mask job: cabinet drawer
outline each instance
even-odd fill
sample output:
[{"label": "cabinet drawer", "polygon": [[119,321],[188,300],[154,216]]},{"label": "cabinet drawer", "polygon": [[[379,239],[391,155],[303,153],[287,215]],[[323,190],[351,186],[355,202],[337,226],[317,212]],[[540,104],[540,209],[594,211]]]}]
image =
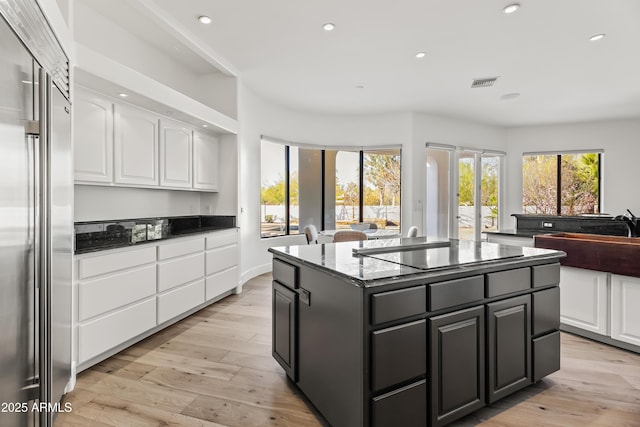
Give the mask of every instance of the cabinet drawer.
[{"label": "cabinet drawer", "polygon": [[158,292],[162,292],[176,286],[204,277],[204,254],[198,254],[158,264]]},{"label": "cabinet drawer", "polygon": [[155,262],[156,258],[156,250],[154,246],[141,249],[133,250],[129,250],[79,260],[79,267],[78,278],[82,279],[142,265]]},{"label": "cabinet drawer", "polygon": [[426,374],[426,339],[427,333],[425,320],[413,322],[373,332],[371,341],[372,351],[372,360],[371,379],[372,389],[376,391],[403,381]]},{"label": "cabinet drawer", "polygon": [[426,287],[423,285],[410,288],[396,290],[372,295],[372,324],[379,324],[423,313],[426,311]]},{"label": "cabinet drawer", "polygon": [[78,363],[82,363],[135,337],[156,326],[156,298],[152,298],[99,318],[80,325],[78,329],[79,357]]},{"label": "cabinet drawer", "polygon": [[156,269],[154,265],[89,281],[78,283],[78,306],[79,320],[81,321],[142,299],[156,293]]},{"label": "cabinet drawer", "polygon": [[434,311],[463,304],[481,300],[484,298],[484,276],[475,276],[472,277],[430,284],[429,287],[429,311]]},{"label": "cabinet drawer", "polygon": [[198,252],[204,251],[205,243],[205,238],[200,238],[198,239],[190,240],[169,244],[162,245],[158,246],[158,260],[163,260]]},{"label": "cabinet drawer", "polygon": [[551,264],[538,266],[532,266],[532,287],[539,287],[551,285],[555,285],[559,284],[560,280],[560,264],[558,263]]},{"label": "cabinet drawer", "polygon": [[217,232],[206,237],[206,249],[211,249],[223,246],[234,244],[238,243],[237,230],[235,229],[226,230]]},{"label": "cabinet drawer", "polygon": [[427,397],[427,387],[425,379],[377,397],[372,399],[372,421],[374,427],[395,427],[399,426],[408,427],[425,427],[427,424],[427,411],[426,407]]},{"label": "cabinet drawer", "polygon": [[193,308],[204,302],[204,279],[197,282],[181,287],[158,296],[157,300],[158,310],[158,325]]},{"label": "cabinet drawer", "polygon": [[558,331],[549,334],[532,340],[533,358],[533,382],[537,381],[546,376],[560,369],[560,332]]},{"label": "cabinet drawer", "polygon": [[207,301],[235,288],[238,284],[238,271],[237,267],[233,267],[233,268],[219,272],[211,276],[206,277],[206,286],[205,297]]},{"label": "cabinet drawer", "polygon": [[560,323],[560,288],[558,287],[557,287],[533,293],[533,335],[537,335],[559,329]]},{"label": "cabinet drawer", "polygon": [[485,291],[486,297],[492,297],[528,289],[531,287],[531,273],[529,267],[516,269],[486,274]]},{"label": "cabinet drawer", "polygon": [[273,279],[291,288],[298,288],[297,273],[297,267],[277,259],[273,259],[273,264],[272,273]]},{"label": "cabinet drawer", "polygon": [[238,250],[237,245],[234,245],[208,251],[206,253],[206,274],[208,275],[236,266],[238,263]]}]

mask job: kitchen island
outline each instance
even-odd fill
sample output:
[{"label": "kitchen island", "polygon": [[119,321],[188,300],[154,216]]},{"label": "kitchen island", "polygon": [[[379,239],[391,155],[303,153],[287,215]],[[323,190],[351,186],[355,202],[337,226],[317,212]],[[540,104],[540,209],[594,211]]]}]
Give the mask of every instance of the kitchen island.
[{"label": "kitchen island", "polygon": [[332,426],[438,426],[445,425],[543,378],[560,368],[559,309],[559,258],[565,255],[560,251],[456,240],[436,241],[422,237],[269,248],[273,258],[273,355],[289,376]]}]

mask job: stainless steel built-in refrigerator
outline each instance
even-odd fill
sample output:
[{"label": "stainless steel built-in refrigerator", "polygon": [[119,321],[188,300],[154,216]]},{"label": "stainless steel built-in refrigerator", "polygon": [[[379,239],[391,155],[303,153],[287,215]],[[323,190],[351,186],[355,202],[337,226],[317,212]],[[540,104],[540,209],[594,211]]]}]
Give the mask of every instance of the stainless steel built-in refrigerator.
[{"label": "stainless steel built-in refrigerator", "polygon": [[71,359],[72,200],[73,194],[70,119],[68,60],[35,1],[0,1],[0,406],[0,426],[52,425],[55,413],[65,409],[57,405],[70,379]]}]

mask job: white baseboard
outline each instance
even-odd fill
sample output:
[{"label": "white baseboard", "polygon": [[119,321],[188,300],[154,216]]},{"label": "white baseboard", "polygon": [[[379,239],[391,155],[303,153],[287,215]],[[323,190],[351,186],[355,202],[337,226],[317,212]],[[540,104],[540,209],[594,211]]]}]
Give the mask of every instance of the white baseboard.
[{"label": "white baseboard", "polygon": [[251,279],[262,274],[267,273],[272,271],[272,263],[271,262],[252,268],[246,271],[241,274],[241,278],[240,280],[241,286]]},{"label": "white baseboard", "polygon": [[71,373],[70,378],[65,388],[63,393],[66,394],[74,390],[76,383],[77,369],[77,365],[75,361],[73,361],[71,365]]}]

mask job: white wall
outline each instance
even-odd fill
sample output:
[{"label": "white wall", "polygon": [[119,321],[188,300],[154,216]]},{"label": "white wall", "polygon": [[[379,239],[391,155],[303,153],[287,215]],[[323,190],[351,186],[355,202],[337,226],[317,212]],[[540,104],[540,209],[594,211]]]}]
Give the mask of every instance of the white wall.
[{"label": "white wall", "polygon": [[75,222],[136,218],[143,218],[163,216],[174,216],[196,214],[201,214],[201,192],[189,191],[115,187],[109,187],[86,185],[75,185],[74,220]]},{"label": "white wall", "polygon": [[[522,152],[543,151],[581,150],[604,149],[602,172],[602,211],[614,215],[624,213],[627,208],[638,215],[640,211],[640,198],[637,190],[638,176],[636,172],[640,162],[640,119],[579,123],[558,125],[512,128],[507,130],[508,145],[506,190],[507,200],[504,211],[508,213],[521,213],[522,193]],[[515,221],[510,218],[503,228],[515,228]]]},{"label": "white wall", "polygon": [[179,61],[147,42],[137,37],[88,6],[85,1],[75,1],[73,11],[73,35],[75,42],[157,81],[182,93],[210,107],[235,118],[236,102],[235,104],[235,78],[222,75],[212,68],[212,73],[197,74]]},{"label": "white wall", "polygon": [[425,114],[407,113],[396,113],[361,116],[340,116],[320,115],[289,110],[272,104],[242,85],[239,85],[240,154],[240,189],[240,205],[243,212],[238,221],[241,231],[241,272],[243,281],[271,269],[271,258],[267,250],[270,246],[305,244],[304,236],[286,236],[268,239],[260,239],[259,205],[260,171],[260,134],[292,141],[322,145],[375,146],[397,144],[402,144],[402,226],[404,231],[411,225],[423,226],[423,202],[425,195],[426,142],[430,141],[472,147],[506,150],[505,130],[501,128]]},{"label": "white wall", "polygon": [[[260,135],[266,135],[292,141],[322,145],[374,146],[400,144],[404,147],[410,143],[411,117],[409,113],[399,113],[365,116],[337,116],[308,114],[282,108],[266,101],[239,83],[239,97],[238,106],[240,126],[240,204],[242,212],[238,220],[241,233],[241,272],[243,281],[271,269],[271,255],[266,251],[269,247],[296,244],[307,244],[304,235],[288,236],[266,239],[260,239]],[[403,163],[403,180],[406,171]]]}]

